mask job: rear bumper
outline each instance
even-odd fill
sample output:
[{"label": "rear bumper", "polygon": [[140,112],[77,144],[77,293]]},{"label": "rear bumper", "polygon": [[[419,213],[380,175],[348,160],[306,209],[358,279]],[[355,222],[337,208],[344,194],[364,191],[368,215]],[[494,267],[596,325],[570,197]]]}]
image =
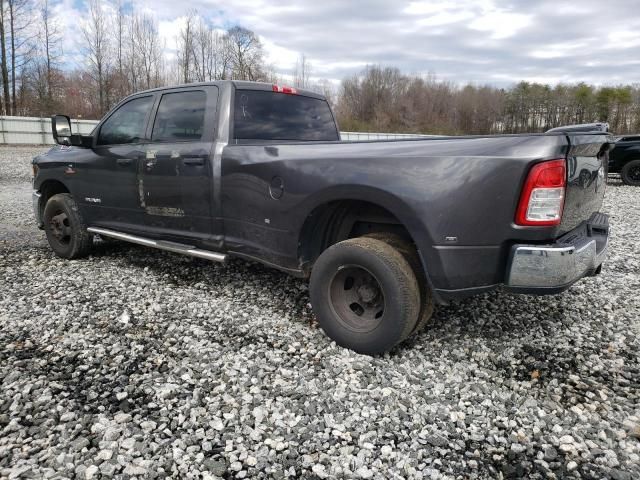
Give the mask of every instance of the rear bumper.
[{"label": "rear bumper", "polygon": [[544,245],[527,245],[517,244],[512,247],[505,280],[505,286],[507,290],[519,293],[542,294],[549,294],[558,293],[568,288],[574,283],[581,278],[599,273],[601,265],[607,256],[609,228],[608,215],[596,213],[586,222],[561,237],[552,244]]}]

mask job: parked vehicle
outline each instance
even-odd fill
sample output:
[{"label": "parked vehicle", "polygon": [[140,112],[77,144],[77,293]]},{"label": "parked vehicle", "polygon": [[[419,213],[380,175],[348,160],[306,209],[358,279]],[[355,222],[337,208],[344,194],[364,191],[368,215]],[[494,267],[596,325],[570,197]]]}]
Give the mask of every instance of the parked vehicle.
[{"label": "parked vehicle", "polygon": [[[626,185],[640,186],[640,135],[630,135],[626,136],[617,137],[613,146],[609,154],[608,171],[609,174],[620,174],[622,180]],[[590,123],[557,127],[547,131],[547,133],[558,132],[609,132],[609,123]]]},{"label": "parked vehicle", "polygon": [[617,138],[615,145],[609,156],[609,173],[619,173],[623,182],[628,185],[636,186],[640,186],[640,135],[630,135]]},{"label": "parked vehicle", "polygon": [[54,138],[61,145],[34,159],[34,213],[56,255],[73,260],[89,253],[94,234],[220,262],[234,256],[254,260],[310,280],[310,299],[321,328],[339,344],[370,355],[388,350],[421,328],[431,317],[434,305],[501,287],[516,293],[551,294],[565,290],[582,277],[599,273],[607,251],[608,216],[599,212],[603,198],[610,137],[606,132],[454,137],[392,141],[341,142],[332,111],[322,95],[291,88],[251,82],[223,81],[144,91],[126,98],[104,117],[90,136],[72,135],[68,116],[54,116],[52,124]]}]

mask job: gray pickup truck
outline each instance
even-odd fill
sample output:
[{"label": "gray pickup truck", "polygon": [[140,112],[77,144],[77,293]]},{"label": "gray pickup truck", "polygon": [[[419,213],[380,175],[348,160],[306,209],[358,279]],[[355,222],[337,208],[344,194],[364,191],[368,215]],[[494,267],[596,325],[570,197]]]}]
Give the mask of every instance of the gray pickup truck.
[{"label": "gray pickup truck", "polygon": [[328,101],[316,93],[268,84],[233,81],[222,81],[143,91],[127,97],[102,119],[91,135],[73,135],[68,116],[53,116],[52,127],[58,146],[33,160],[34,213],[55,254],[71,260],[87,254],[96,235],[221,262],[233,257],[254,260],[310,280],[310,299],[321,328],[339,344],[369,355],[386,351],[420,329],[432,315],[434,305],[501,287],[512,292],[535,294],[560,293],[582,277],[599,273],[607,250],[608,217],[599,212],[604,194],[610,136],[606,133],[563,132],[546,134],[450,137],[394,141],[342,142]]}]

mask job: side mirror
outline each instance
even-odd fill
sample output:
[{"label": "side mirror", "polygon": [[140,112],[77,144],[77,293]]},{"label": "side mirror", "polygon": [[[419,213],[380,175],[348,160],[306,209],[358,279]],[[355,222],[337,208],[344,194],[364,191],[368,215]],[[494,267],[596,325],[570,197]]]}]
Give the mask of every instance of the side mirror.
[{"label": "side mirror", "polygon": [[71,126],[70,117],[63,115],[55,115],[51,117],[52,127],[52,134],[54,139],[57,144],[64,145],[71,145]]},{"label": "side mirror", "polygon": [[71,122],[69,117],[65,115],[55,115],[51,117],[52,134],[54,139],[57,144],[67,146],[76,146],[86,148],[91,148],[93,140],[91,135],[72,134],[71,127]]}]

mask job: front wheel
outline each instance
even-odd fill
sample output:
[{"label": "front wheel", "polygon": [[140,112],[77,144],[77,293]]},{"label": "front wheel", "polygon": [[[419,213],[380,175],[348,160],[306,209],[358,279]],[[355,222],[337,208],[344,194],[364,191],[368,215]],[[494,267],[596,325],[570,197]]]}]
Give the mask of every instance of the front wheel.
[{"label": "front wheel", "polygon": [[640,186],[640,159],[629,162],[622,168],[621,172],[621,176],[622,180],[626,185],[635,186]]},{"label": "front wheel", "polygon": [[76,202],[69,193],[53,195],[46,203],[43,215],[44,229],[48,242],[54,253],[60,257],[68,259],[80,258],[88,253],[92,244],[92,236],[87,231]]},{"label": "front wheel", "polygon": [[361,237],[343,241],[331,246],[320,255],[313,268],[310,281],[310,295],[312,305],[320,326],[337,344],[363,354],[378,354],[389,350],[408,336],[415,326],[420,312],[420,293],[417,280],[413,270],[404,256],[386,242],[373,238]]}]

